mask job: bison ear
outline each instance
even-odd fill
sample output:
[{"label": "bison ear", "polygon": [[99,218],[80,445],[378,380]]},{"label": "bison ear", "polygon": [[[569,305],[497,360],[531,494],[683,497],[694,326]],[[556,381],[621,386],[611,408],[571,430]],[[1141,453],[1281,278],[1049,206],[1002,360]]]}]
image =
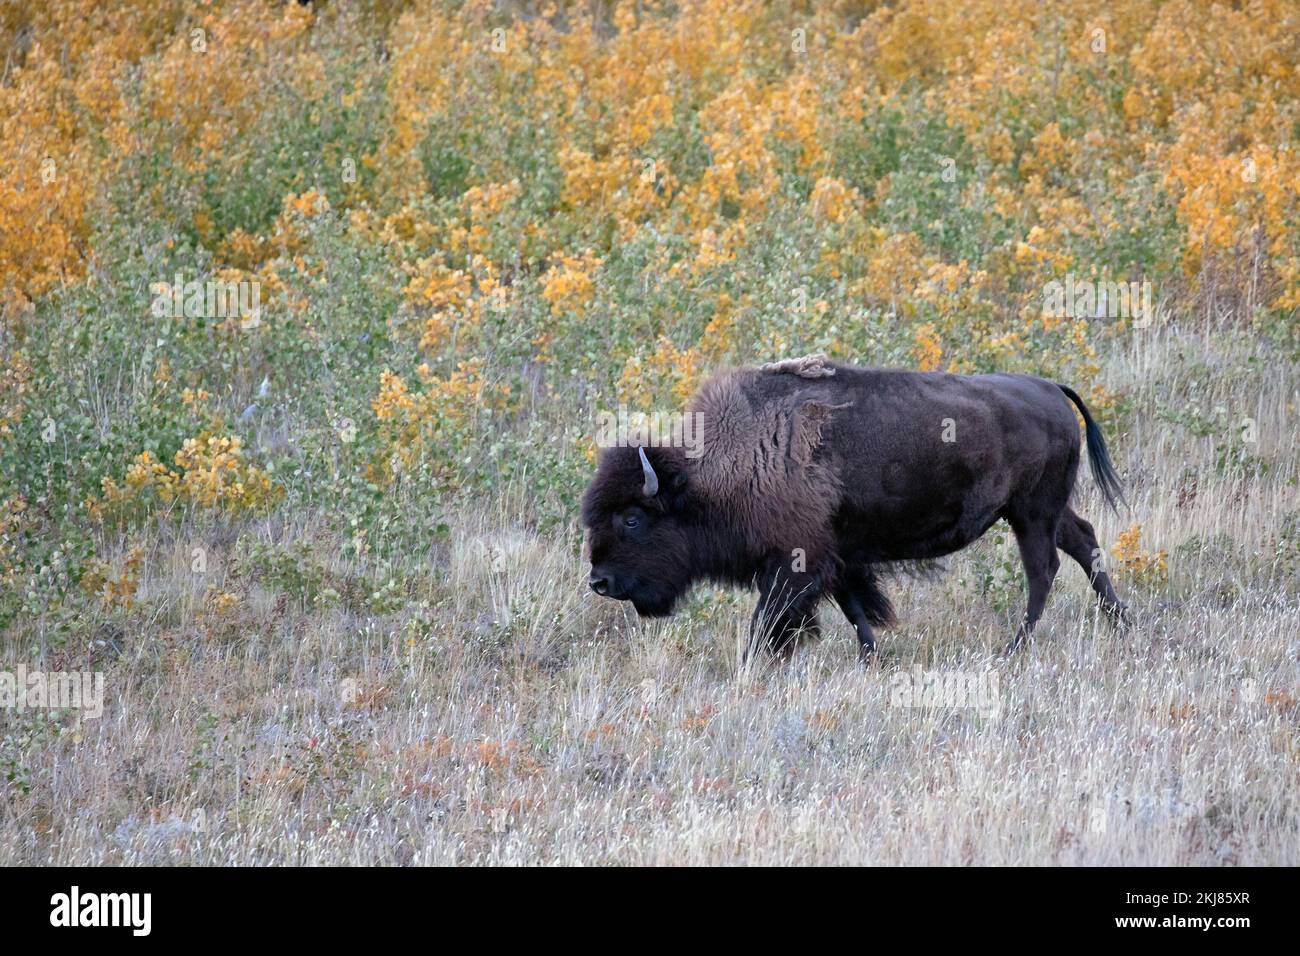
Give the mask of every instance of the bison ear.
[{"label": "bison ear", "polygon": [[660,498],[666,510],[675,512],[683,510],[687,502],[689,481],[687,473],[683,470],[672,473],[660,491]]},{"label": "bison ear", "polygon": [[640,451],[638,455],[648,452],[647,462],[655,473],[657,485],[655,494],[647,499],[649,503],[664,511],[678,510],[681,506],[687,490],[688,477],[684,459],[679,449],[671,447],[657,447]]},{"label": "bison ear", "polygon": [[831,419],[833,412],[849,407],[851,403],[833,405],[820,400],[810,399],[800,403],[795,415],[793,452],[795,459],[803,464],[810,463],[816,450],[822,443],[822,428]]}]

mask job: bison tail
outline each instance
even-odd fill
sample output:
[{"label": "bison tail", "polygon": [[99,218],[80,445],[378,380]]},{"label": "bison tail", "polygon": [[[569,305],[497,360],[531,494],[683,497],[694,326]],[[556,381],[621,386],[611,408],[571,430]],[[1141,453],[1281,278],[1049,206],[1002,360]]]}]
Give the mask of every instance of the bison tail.
[{"label": "bison tail", "polygon": [[1125,503],[1121,483],[1107,449],[1102,432],[1079,395],[1068,387],[1057,383],[1058,388],[1072,401],[1082,415],[1085,426],[1085,437],[1091,471],[1094,479],[1111,509],[1117,513],[1116,501]]}]

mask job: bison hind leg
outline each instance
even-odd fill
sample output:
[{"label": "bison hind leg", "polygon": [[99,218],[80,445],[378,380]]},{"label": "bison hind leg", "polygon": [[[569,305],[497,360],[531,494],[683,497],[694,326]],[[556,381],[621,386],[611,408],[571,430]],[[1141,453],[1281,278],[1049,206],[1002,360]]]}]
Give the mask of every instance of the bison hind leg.
[{"label": "bison hind leg", "polygon": [[1057,530],[1057,546],[1077,562],[1087,576],[1103,610],[1114,625],[1122,629],[1128,627],[1131,623],[1126,606],[1119,598],[1107,573],[1102,564],[1104,553],[1099,545],[1092,525],[1071,509],[1067,509]]},{"label": "bison hind leg", "polygon": [[1008,654],[1014,653],[1030,635],[1041,615],[1060,563],[1056,545],[1057,523],[1054,519],[1042,519],[1027,521],[1012,519],[1011,523],[1020,551],[1027,584],[1028,596],[1025,614],[1007,649]]}]

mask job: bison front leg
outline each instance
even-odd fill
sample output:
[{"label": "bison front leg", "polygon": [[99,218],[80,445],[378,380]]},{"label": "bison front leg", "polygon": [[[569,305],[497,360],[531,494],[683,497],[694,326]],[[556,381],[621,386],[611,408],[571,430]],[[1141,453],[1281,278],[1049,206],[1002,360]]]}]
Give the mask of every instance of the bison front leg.
[{"label": "bison front leg", "polygon": [[873,658],[875,647],[874,633],[861,602],[855,593],[842,585],[834,594],[835,600],[855,630],[859,646],[859,659],[864,663],[869,663]]},{"label": "bison front leg", "polygon": [[801,560],[792,561],[781,554],[768,560],[759,576],[759,600],[752,617],[749,647],[745,656],[746,660],[763,643],[772,651],[785,655],[793,650],[797,634],[801,631],[817,632],[816,607],[823,594],[824,578],[820,572],[805,570]]},{"label": "bison front leg", "polygon": [[874,659],[875,645],[873,625],[888,626],[894,622],[894,613],[891,603],[880,588],[879,580],[870,566],[850,563],[844,568],[834,592],[834,598],[848,620],[853,626],[859,642],[859,658],[865,664]]}]

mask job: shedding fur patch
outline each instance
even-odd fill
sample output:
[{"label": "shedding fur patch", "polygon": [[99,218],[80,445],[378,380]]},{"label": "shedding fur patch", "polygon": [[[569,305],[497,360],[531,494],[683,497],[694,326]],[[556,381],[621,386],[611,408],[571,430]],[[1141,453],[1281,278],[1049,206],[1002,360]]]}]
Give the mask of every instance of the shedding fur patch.
[{"label": "shedding fur patch", "polygon": [[851,403],[832,405],[821,401],[809,400],[800,405],[796,414],[796,439],[793,453],[798,463],[806,465],[812,462],[814,452],[822,443],[822,428],[830,419],[833,412],[850,407]]},{"label": "shedding fur patch", "polygon": [[827,364],[828,360],[824,354],[819,353],[765,364],[760,367],[760,372],[781,373],[791,373],[801,377],[813,379],[834,376],[835,368]]}]

